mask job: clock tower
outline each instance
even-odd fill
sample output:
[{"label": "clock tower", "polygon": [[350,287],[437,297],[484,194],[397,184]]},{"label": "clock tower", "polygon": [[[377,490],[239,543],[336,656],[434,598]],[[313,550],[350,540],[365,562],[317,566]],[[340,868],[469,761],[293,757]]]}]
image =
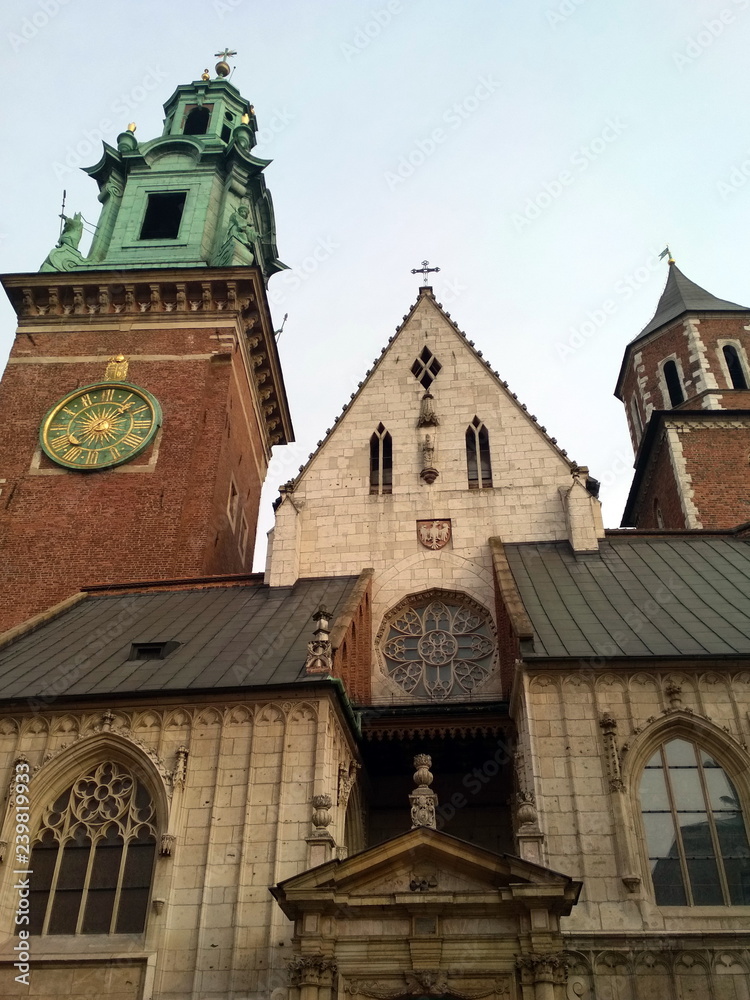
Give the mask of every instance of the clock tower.
[{"label": "clock tower", "polygon": [[102,209],[90,253],[84,257],[78,248],[82,233],[80,214],[65,219],[60,239],[36,274],[6,274],[1,282],[16,311],[19,326],[0,390],[4,427],[0,464],[0,632],[96,584],[243,574],[250,572],[260,492],[273,446],[294,440],[266,294],[268,279],[285,266],[277,258],[273,207],[263,174],[270,161],[253,156],[257,123],[253,109],[228,79],[229,66],[221,60],[215,74],[178,88],[166,104],[163,135],[141,143],[132,123],[86,172],[97,181]]}]

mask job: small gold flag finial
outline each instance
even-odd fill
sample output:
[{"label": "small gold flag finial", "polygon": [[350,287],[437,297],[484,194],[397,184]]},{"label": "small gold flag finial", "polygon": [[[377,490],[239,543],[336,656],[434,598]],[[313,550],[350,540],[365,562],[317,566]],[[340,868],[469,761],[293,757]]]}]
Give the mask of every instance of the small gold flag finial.
[{"label": "small gold flag finial", "polygon": [[110,358],[105,370],[104,379],[110,381],[122,381],[127,377],[129,365],[128,361],[123,354],[119,354]]},{"label": "small gold flag finial", "polygon": [[668,264],[671,265],[675,264],[675,260],[672,255],[668,244],[663,251],[659,254],[659,259],[663,259],[667,256]]}]

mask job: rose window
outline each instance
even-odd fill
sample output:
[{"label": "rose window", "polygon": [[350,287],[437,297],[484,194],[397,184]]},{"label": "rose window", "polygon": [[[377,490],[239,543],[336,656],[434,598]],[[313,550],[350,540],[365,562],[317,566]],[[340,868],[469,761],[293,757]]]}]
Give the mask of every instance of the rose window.
[{"label": "rose window", "polygon": [[492,671],[496,646],[491,619],[481,606],[467,598],[438,592],[408,598],[389,613],[381,629],[379,646],[385,673],[409,695],[434,700],[470,696],[481,686]]}]

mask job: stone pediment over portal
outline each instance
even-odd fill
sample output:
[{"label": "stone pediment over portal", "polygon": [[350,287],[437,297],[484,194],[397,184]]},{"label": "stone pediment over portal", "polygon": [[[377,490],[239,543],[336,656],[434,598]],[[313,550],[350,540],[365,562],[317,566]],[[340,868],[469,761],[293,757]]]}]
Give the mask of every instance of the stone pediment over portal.
[{"label": "stone pediment over portal", "polygon": [[575,906],[582,884],[562,874],[509,855],[497,855],[433,829],[418,828],[343,860],[331,861],[281,882],[271,890],[285,914],[294,922],[295,956],[289,964],[294,1000],[332,1000],[336,996],[364,1000],[402,1000],[432,997],[453,1000],[518,1000],[522,983],[524,1000],[562,1000],[566,966],[558,920]]},{"label": "stone pediment over portal", "polygon": [[316,910],[323,912],[331,906],[340,913],[343,906],[352,911],[370,907],[421,908],[430,903],[450,904],[454,908],[497,907],[521,909],[544,907],[559,916],[568,914],[577,900],[581,884],[562,874],[513,856],[495,854],[441,832],[426,828],[418,828],[345,859],[332,861],[286,880],[271,890],[284,911],[292,920],[302,912]]}]

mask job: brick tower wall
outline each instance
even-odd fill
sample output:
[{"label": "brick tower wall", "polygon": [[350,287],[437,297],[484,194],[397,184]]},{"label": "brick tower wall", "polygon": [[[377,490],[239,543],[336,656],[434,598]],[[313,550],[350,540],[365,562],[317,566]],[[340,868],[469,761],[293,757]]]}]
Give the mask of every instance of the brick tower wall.
[{"label": "brick tower wall", "polygon": [[[105,329],[85,329],[85,318],[74,318],[45,332],[18,333],[0,390],[0,408],[5,417],[0,478],[0,632],[69,596],[85,584],[250,572],[260,490],[267,464],[266,448],[239,341],[239,334],[209,325],[140,326],[120,321]],[[145,453],[115,469],[87,472],[63,470],[41,454],[38,441],[39,426],[47,410],[70,390],[102,380],[107,359],[118,352],[131,359],[128,380],[152,393],[160,401],[164,421],[156,439]],[[237,517],[230,523],[227,506],[232,475],[238,492]],[[243,560],[239,551],[242,511],[247,521],[247,550]]]}]

